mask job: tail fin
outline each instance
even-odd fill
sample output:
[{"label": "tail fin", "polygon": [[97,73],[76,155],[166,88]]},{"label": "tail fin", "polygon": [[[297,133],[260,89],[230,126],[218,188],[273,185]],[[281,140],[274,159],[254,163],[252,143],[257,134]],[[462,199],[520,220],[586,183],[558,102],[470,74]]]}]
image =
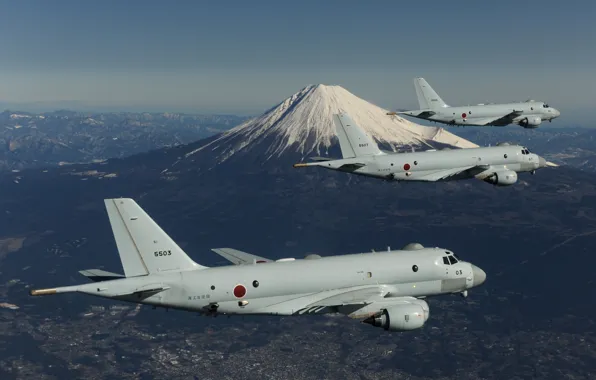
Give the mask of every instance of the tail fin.
[{"label": "tail fin", "polygon": [[414,83],[420,109],[431,109],[444,108],[449,107],[439,96],[432,88],[427,82],[424,78],[414,78]]},{"label": "tail fin", "polygon": [[167,271],[197,269],[206,268],[197,264],[187,256],[185,252],[155,223],[134,200],[125,198],[117,199],[104,199],[105,205],[126,277],[142,276],[147,274]]},{"label": "tail fin", "polygon": [[336,132],[339,139],[342,156],[344,158],[349,158],[382,154],[378,146],[371,137],[366,134],[350,117],[347,113],[343,113],[341,114],[334,114],[334,121],[336,128]]}]

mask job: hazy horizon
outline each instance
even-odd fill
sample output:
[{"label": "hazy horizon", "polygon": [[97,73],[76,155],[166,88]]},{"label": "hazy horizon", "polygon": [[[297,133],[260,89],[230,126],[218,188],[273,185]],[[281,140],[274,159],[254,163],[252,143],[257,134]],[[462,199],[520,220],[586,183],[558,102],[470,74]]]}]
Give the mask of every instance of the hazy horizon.
[{"label": "hazy horizon", "polygon": [[66,108],[91,112],[116,110],[257,115],[309,84],[338,84],[362,98],[387,109],[418,108],[412,78],[424,76],[448,104],[458,105],[533,99],[546,101],[563,112],[552,125],[578,124],[589,125],[596,92],[596,78],[592,75],[596,54],[590,47],[596,42],[596,31],[590,19],[596,4],[583,2],[580,8],[569,2],[540,1],[486,3],[465,0],[454,4],[436,3],[431,7],[415,2],[380,1],[365,3],[323,2],[307,1],[282,5],[268,0],[254,3],[235,1],[210,2],[180,1],[174,4],[156,1],[97,1],[79,2],[64,0],[50,3],[39,0],[12,2],[0,0],[4,10],[0,15],[0,39],[5,53],[0,63],[0,107],[24,111]]}]

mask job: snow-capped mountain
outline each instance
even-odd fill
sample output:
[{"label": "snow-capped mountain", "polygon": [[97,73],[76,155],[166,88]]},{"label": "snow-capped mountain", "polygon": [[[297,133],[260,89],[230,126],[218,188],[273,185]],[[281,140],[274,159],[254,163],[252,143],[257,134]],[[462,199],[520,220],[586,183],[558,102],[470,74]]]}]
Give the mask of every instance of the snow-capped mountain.
[{"label": "snow-capped mountain", "polygon": [[332,115],[341,112],[346,112],[371,136],[394,151],[411,147],[418,147],[425,149],[447,146],[461,148],[477,147],[477,145],[438,127],[429,127],[418,125],[400,117],[387,115],[388,111],[354,95],[342,87],[319,84],[309,85],[259,116],[221,134],[216,138],[202,144],[185,155],[189,157],[204,150],[210,150],[222,162],[240,152],[250,151],[257,146],[265,147],[263,161],[278,157],[284,153],[298,153],[303,156],[314,155],[328,155],[328,149],[336,138]]}]

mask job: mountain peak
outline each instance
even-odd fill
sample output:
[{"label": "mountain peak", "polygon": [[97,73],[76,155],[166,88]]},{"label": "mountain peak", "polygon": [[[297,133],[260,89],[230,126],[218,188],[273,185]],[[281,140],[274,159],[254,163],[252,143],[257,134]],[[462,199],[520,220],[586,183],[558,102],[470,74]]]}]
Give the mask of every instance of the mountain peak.
[{"label": "mountain peak", "polygon": [[398,116],[388,116],[386,110],[360,98],[338,85],[315,84],[307,86],[284,100],[261,115],[242,124],[222,134],[188,153],[187,157],[207,148],[219,156],[219,162],[224,161],[237,153],[254,149],[256,145],[264,147],[264,161],[287,152],[297,152],[304,156],[311,154],[320,155],[326,153],[336,136],[332,115],[336,113],[346,112],[371,136],[380,143],[389,145],[393,150],[406,147],[433,148],[437,146],[449,146],[463,148],[475,147],[476,145],[441,128],[421,126]]}]

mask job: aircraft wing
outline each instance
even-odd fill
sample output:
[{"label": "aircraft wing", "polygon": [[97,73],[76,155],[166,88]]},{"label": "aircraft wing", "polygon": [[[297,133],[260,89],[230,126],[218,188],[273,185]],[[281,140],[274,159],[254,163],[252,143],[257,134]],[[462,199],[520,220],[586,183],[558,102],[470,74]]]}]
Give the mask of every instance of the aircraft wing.
[{"label": "aircraft wing", "polygon": [[522,115],[523,111],[514,111],[502,116],[489,118],[479,119],[474,119],[474,125],[497,126],[505,126],[513,123],[514,119]]},{"label": "aircraft wing", "polygon": [[321,299],[307,305],[306,308],[323,307],[331,307],[351,305],[365,305],[384,298],[390,292],[383,286],[374,286],[372,287],[364,288],[345,291],[338,294],[334,294]]},{"label": "aircraft wing", "polygon": [[231,248],[215,248],[211,250],[218,254],[226,259],[236,265],[242,265],[258,263],[272,262],[273,260],[258,256]]},{"label": "aircraft wing", "polygon": [[487,165],[475,165],[473,166],[469,166],[454,168],[449,169],[439,170],[426,174],[422,176],[417,176],[412,179],[419,181],[425,181],[432,182],[448,180],[453,179],[456,177],[461,176],[462,178],[466,178],[475,176],[491,168]]}]

